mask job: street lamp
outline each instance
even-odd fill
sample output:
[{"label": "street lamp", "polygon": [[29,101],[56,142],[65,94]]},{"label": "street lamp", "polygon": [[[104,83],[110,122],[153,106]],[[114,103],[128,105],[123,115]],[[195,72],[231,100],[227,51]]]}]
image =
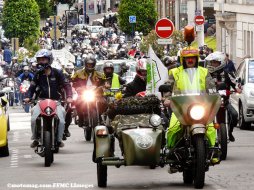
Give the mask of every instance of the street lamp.
[{"label": "street lamp", "polygon": [[[84,23],[86,24],[87,23],[86,14],[86,0],[84,0],[84,10],[83,8],[84,12]],[[89,23],[88,22],[88,24],[89,24]]]}]

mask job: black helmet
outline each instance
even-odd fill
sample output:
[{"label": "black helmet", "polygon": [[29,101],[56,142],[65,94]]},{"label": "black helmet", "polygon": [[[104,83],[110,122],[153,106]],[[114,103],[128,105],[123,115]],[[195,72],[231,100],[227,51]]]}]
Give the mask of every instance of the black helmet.
[{"label": "black helmet", "polygon": [[122,62],[120,65],[120,67],[123,72],[127,72],[129,69],[130,68],[129,65],[126,64],[126,62]]},{"label": "black helmet", "polygon": [[96,64],[96,60],[93,55],[88,55],[85,59],[85,70],[89,73],[93,72],[95,68]]},{"label": "black helmet", "polygon": [[174,61],[172,57],[168,56],[166,56],[163,60],[163,62],[166,67],[174,63]]}]

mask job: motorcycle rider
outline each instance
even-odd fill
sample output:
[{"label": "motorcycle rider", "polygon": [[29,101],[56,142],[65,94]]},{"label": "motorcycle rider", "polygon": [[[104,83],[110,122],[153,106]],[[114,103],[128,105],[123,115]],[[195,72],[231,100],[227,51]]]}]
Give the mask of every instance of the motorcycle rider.
[{"label": "motorcycle rider", "polygon": [[[72,83],[73,81],[73,87],[77,90],[75,91],[79,91],[80,88],[85,87],[94,86],[98,87],[103,85],[105,80],[102,73],[99,72],[95,70],[96,62],[96,58],[95,60],[94,56],[89,54],[85,59],[85,67],[75,72],[71,78]],[[84,122],[84,111],[82,103],[81,104],[77,103],[76,106],[77,113],[79,118],[79,125],[81,128]]]},{"label": "motorcycle rider", "polygon": [[32,72],[30,72],[30,70],[29,66],[25,66],[23,69],[23,73],[22,74],[18,76],[18,80],[19,79],[21,83],[25,80],[27,80],[31,82],[34,76]]},{"label": "motorcycle rider", "polygon": [[130,66],[125,63],[127,62],[122,62],[120,65],[120,71],[119,76],[122,77],[123,77],[125,73],[127,73],[130,67],[128,67]]},{"label": "motorcycle rider", "polygon": [[[205,59],[208,63],[207,68],[212,77],[215,81],[217,91],[218,90],[230,90],[231,86],[237,93],[241,93],[241,89],[236,88],[236,84],[231,80],[230,75],[229,73],[225,71],[226,61],[226,57],[225,53],[216,51],[216,52],[209,54]],[[229,140],[234,143],[235,139],[232,133],[235,126],[237,126],[238,118],[238,114],[234,107],[231,105],[229,101],[225,101],[227,102],[226,108],[229,114],[229,127],[230,125],[229,134]]]},{"label": "motorcycle rider", "polygon": [[114,72],[114,66],[112,62],[108,61],[104,63],[103,68],[104,73],[106,80],[107,85],[108,83],[108,87],[115,89],[119,89],[120,87],[120,85],[122,85],[126,83],[126,80],[122,79],[120,76],[115,73]]},{"label": "motorcycle rider", "polygon": [[173,58],[174,57],[166,56],[165,56],[163,60],[163,63],[168,69],[169,70],[177,67],[180,66],[177,62],[176,64]]},{"label": "motorcycle rider", "polygon": [[[66,140],[66,137],[70,137],[71,135],[71,133],[69,131],[69,127],[71,123],[72,119],[72,111],[74,111],[70,108],[69,107],[66,111],[65,123],[65,127],[64,132],[63,140]],[[69,81],[74,72],[74,67],[73,63],[69,62],[65,64],[63,73],[64,73],[65,76]]]},{"label": "motorcycle rider", "polygon": [[[60,100],[60,96],[58,92],[59,92],[62,87],[66,90],[67,103],[72,103],[72,92],[70,84],[61,71],[51,67],[53,60],[53,55],[48,49],[42,49],[37,52],[35,56],[38,64],[42,67],[36,74],[28,90],[29,98],[23,99],[28,103],[32,98],[38,86],[40,89],[39,98],[43,99],[48,98],[55,100]],[[65,111],[60,102],[57,105],[57,115],[59,119],[58,132],[58,146],[63,147],[62,139],[64,130],[65,118]],[[40,113],[40,108],[38,102],[32,109],[31,113],[32,115],[31,120],[32,138],[33,142],[30,147],[33,148],[37,146],[39,142],[35,135],[35,130],[36,120]]]},{"label": "motorcycle rider", "polygon": [[124,97],[127,97],[134,96],[138,93],[144,91],[146,91],[146,85],[147,69],[146,67],[147,63],[147,59],[143,58],[137,61],[136,69],[136,73],[137,73],[133,81],[127,84],[124,93]]},{"label": "motorcycle rider", "polygon": [[[173,87],[176,86],[180,90],[191,90],[195,84],[200,87],[198,88],[207,92],[209,89],[215,89],[215,85],[213,80],[208,71],[208,69],[198,66],[199,54],[199,50],[190,46],[181,50],[180,54],[180,58],[181,66],[170,70],[169,73],[169,80],[170,92],[173,92]],[[177,140],[177,136],[181,133],[181,129],[180,124],[174,113],[172,113],[169,127],[167,131],[167,144],[169,148],[173,148],[178,139]],[[214,147],[216,139],[216,131],[212,124],[208,124],[206,135],[207,136],[210,147]],[[185,74],[189,68],[196,68],[193,78],[192,83],[190,80],[188,75]],[[170,100],[164,100],[164,105],[168,107],[170,106]],[[219,162],[218,158],[213,157],[212,163],[217,163]],[[186,84],[186,81],[190,81],[188,82]]]}]

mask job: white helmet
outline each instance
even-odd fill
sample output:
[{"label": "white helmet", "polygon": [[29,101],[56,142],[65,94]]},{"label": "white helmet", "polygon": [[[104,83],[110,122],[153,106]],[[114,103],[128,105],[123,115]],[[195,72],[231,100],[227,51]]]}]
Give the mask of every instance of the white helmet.
[{"label": "white helmet", "polygon": [[137,62],[136,69],[137,74],[141,79],[145,80],[146,78],[147,73],[143,71],[147,71],[147,59],[143,58],[141,60],[140,58]]},{"label": "white helmet", "polygon": [[[208,65],[207,63],[207,68],[211,74],[212,73],[213,73],[219,70],[220,70],[225,67],[226,61],[226,57],[225,53],[217,51],[215,51],[215,52],[208,55],[205,59],[205,61],[207,61]],[[211,63],[213,61],[220,62],[220,65],[216,67],[212,66]]]},{"label": "white helmet", "polygon": [[66,72],[69,74],[72,74],[74,70],[74,66],[73,63],[69,62],[67,62],[64,67]]}]

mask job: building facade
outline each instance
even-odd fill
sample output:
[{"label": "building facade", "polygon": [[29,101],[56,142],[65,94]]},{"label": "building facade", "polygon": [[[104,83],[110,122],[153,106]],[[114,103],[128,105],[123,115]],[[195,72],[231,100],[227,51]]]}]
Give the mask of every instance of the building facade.
[{"label": "building facade", "polygon": [[[157,0],[155,1],[158,14],[158,18],[167,17],[175,23],[175,25],[179,25],[179,28],[183,28],[187,24],[191,24],[193,23],[193,19],[195,15],[195,11],[197,6],[197,0]],[[215,22],[215,15],[214,17],[215,12],[213,7],[216,0],[203,0],[203,7],[204,5],[203,13],[206,19],[210,23]]]},{"label": "building facade", "polygon": [[229,53],[231,59],[233,59],[236,63],[240,63],[245,57],[249,56],[254,57],[254,11],[253,13],[254,7],[254,0],[218,0],[215,4],[214,8],[216,12],[216,28],[217,48],[218,50]]}]

